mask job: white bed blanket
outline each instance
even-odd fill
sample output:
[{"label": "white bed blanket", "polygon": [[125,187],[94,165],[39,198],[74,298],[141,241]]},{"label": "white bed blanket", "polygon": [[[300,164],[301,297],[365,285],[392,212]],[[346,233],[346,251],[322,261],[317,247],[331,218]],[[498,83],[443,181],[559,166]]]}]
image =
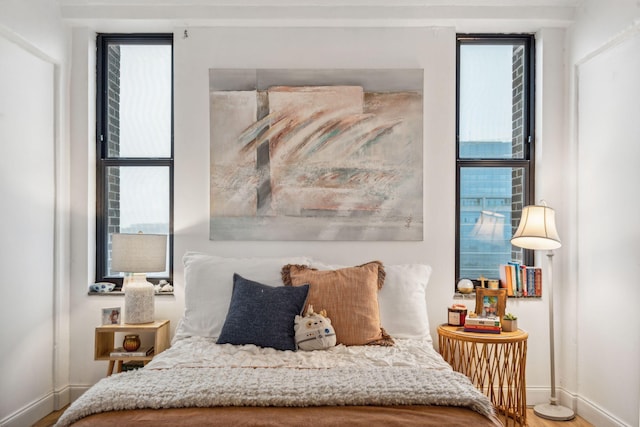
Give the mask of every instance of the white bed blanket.
[{"label": "white bed blanket", "polygon": [[[118,374],[101,380],[72,404],[59,420],[57,426],[65,426],[85,416],[105,411],[147,408],[170,408],[224,406],[296,406],[375,405],[439,405],[467,407],[485,415],[493,414],[493,408],[489,400],[474,387],[466,377],[452,370],[432,349],[409,356],[403,351],[417,343],[400,343],[400,349],[350,347],[326,352],[273,352],[252,346],[219,346],[200,340],[185,340],[159,356],[144,369]],[[209,354],[210,351],[227,355],[245,352],[257,352],[258,356],[250,359],[262,361],[263,367],[244,366],[244,357],[238,357],[232,366],[222,366],[222,362]],[[385,353],[384,362],[374,364],[376,353]],[[332,367],[313,366],[330,362],[338,363]],[[408,364],[411,357],[419,359],[421,363]],[[187,359],[180,361],[175,357],[180,353]],[[190,356],[186,353],[189,349],[198,351]],[[318,356],[307,359],[309,353]]]},{"label": "white bed blanket", "polygon": [[422,367],[432,369],[452,369],[434,349],[431,340],[395,339],[396,345],[390,347],[382,346],[348,346],[340,345],[321,351],[283,351],[251,345],[238,346],[229,344],[215,345],[215,339],[198,337],[192,337],[175,341],[171,348],[155,357],[145,368],[150,369],[159,369],[181,367],[272,367],[317,368],[385,366]]}]

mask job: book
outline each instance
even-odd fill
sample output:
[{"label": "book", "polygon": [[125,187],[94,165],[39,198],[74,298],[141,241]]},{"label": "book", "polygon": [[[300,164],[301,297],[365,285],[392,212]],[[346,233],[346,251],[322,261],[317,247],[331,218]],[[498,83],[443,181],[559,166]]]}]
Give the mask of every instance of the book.
[{"label": "book", "polygon": [[497,334],[501,333],[501,328],[500,326],[496,326],[474,325],[467,325],[465,322],[464,330],[465,332],[486,333],[492,333]]},{"label": "book", "polygon": [[500,277],[501,287],[506,288],[508,296],[514,296],[514,291],[512,277],[512,265],[504,264],[499,267],[500,273]]},{"label": "book", "polygon": [[541,268],[535,268],[535,294],[538,298],[542,296],[542,272]]},{"label": "book", "polygon": [[535,283],[535,267],[526,267],[527,284],[528,290],[528,296],[536,296]]},{"label": "book", "polygon": [[507,264],[511,266],[510,271],[512,276],[513,288],[514,295],[518,296],[522,296],[522,286],[520,278],[520,263],[513,261],[511,261]]},{"label": "book", "polygon": [[465,322],[465,326],[467,326],[471,328],[482,329],[489,329],[487,330],[496,329],[501,329],[501,326],[499,325],[482,325],[466,324]]},{"label": "book", "polygon": [[154,349],[152,345],[151,347],[141,347],[135,351],[126,351],[123,347],[119,347],[110,352],[110,357],[144,357],[153,354]]},{"label": "book", "polygon": [[500,326],[500,319],[496,317],[495,318],[477,317],[467,317],[465,320],[465,325],[469,325],[490,326]]}]

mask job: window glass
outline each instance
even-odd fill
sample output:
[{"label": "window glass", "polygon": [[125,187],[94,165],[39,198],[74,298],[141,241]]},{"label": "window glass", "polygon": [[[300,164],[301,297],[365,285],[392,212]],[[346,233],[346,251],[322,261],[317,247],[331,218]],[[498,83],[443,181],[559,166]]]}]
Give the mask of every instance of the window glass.
[{"label": "window glass", "polygon": [[526,83],[524,70],[525,62],[524,49],[522,43],[494,44],[474,44],[460,45],[459,63],[459,157],[475,159],[503,159],[508,158],[521,159],[525,156],[522,147],[525,135],[525,124],[524,92]]},{"label": "window glass", "polygon": [[[112,233],[126,233],[169,234],[170,191],[169,172],[169,167],[124,167],[115,166],[106,168],[109,179],[107,192],[109,196],[108,222],[110,230],[109,239]],[[109,275],[122,277],[123,273],[111,272],[111,255],[109,250],[108,269]],[[149,277],[167,277],[168,269],[164,272],[148,273]]]},{"label": "window glass", "polygon": [[171,156],[171,67],[172,49],[170,45],[131,45],[114,43],[109,45],[108,68],[112,77],[107,82],[109,109],[107,130],[108,150],[108,157],[151,158],[166,158]]},{"label": "window glass", "polygon": [[503,168],[465,167],[460,170],[460,213],[459,228],[460,264],[459,269],[460,277],[477,278],[481,276],[489,278],[499,278],[499,265],[521,258],[521,249],[511,245],[510,240],[513,233],[513,206],[520,206],[523,195],[523,168]]}]

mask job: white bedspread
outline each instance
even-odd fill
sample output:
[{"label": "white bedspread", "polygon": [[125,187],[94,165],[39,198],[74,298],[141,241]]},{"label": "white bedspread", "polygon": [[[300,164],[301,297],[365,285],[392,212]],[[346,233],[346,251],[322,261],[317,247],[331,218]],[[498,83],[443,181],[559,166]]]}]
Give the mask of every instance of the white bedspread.
[{"label": "white bedspread", "polygon": [[439,405],[468,407],[484,415],[493,414],[493,408],[489,400],[476,389],[465,376],[453,371],[432,348],[431,343],[412,340],[398,340],[395,347],[378,347],[374,346],[352,347],[338,346],[328,351],[303,352],[279,351],[249,346],[216,345],[211,339],[191,338],[176,342],[172,348],[159,355],[144,369],[118,374],[101,380],[72,404],[59,420],[57,426],[66,426],[83,417],[104,411],[146,408],[165,408],[227,406],[301,406],[352,405]]},{"label": "white bedspread", "polygon": [[434,349],[430,340],[395,339],[396,345],[390,347],[378,346],[349,346],[339,345],[323,351],[283,351],[251,345],[237,346],[229,344],[215,345],[215,339],[196,337],[179,340],[170,348],[157,356],[147,365],[146,369],[159,369],[181,367],[271,367],[317,368],[391,366],[420,367],[432,369],[452,369]]}]

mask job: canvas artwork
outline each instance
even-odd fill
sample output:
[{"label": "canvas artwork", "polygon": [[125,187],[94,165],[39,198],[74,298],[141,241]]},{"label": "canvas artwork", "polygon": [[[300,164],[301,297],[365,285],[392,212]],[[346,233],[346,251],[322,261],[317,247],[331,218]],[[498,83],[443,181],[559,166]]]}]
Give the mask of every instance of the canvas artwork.
[{"label": "canvas artwork", "polygon": [[210,120],[210,240],[423,240],[423,69],[340,70],[209,69]]}]

